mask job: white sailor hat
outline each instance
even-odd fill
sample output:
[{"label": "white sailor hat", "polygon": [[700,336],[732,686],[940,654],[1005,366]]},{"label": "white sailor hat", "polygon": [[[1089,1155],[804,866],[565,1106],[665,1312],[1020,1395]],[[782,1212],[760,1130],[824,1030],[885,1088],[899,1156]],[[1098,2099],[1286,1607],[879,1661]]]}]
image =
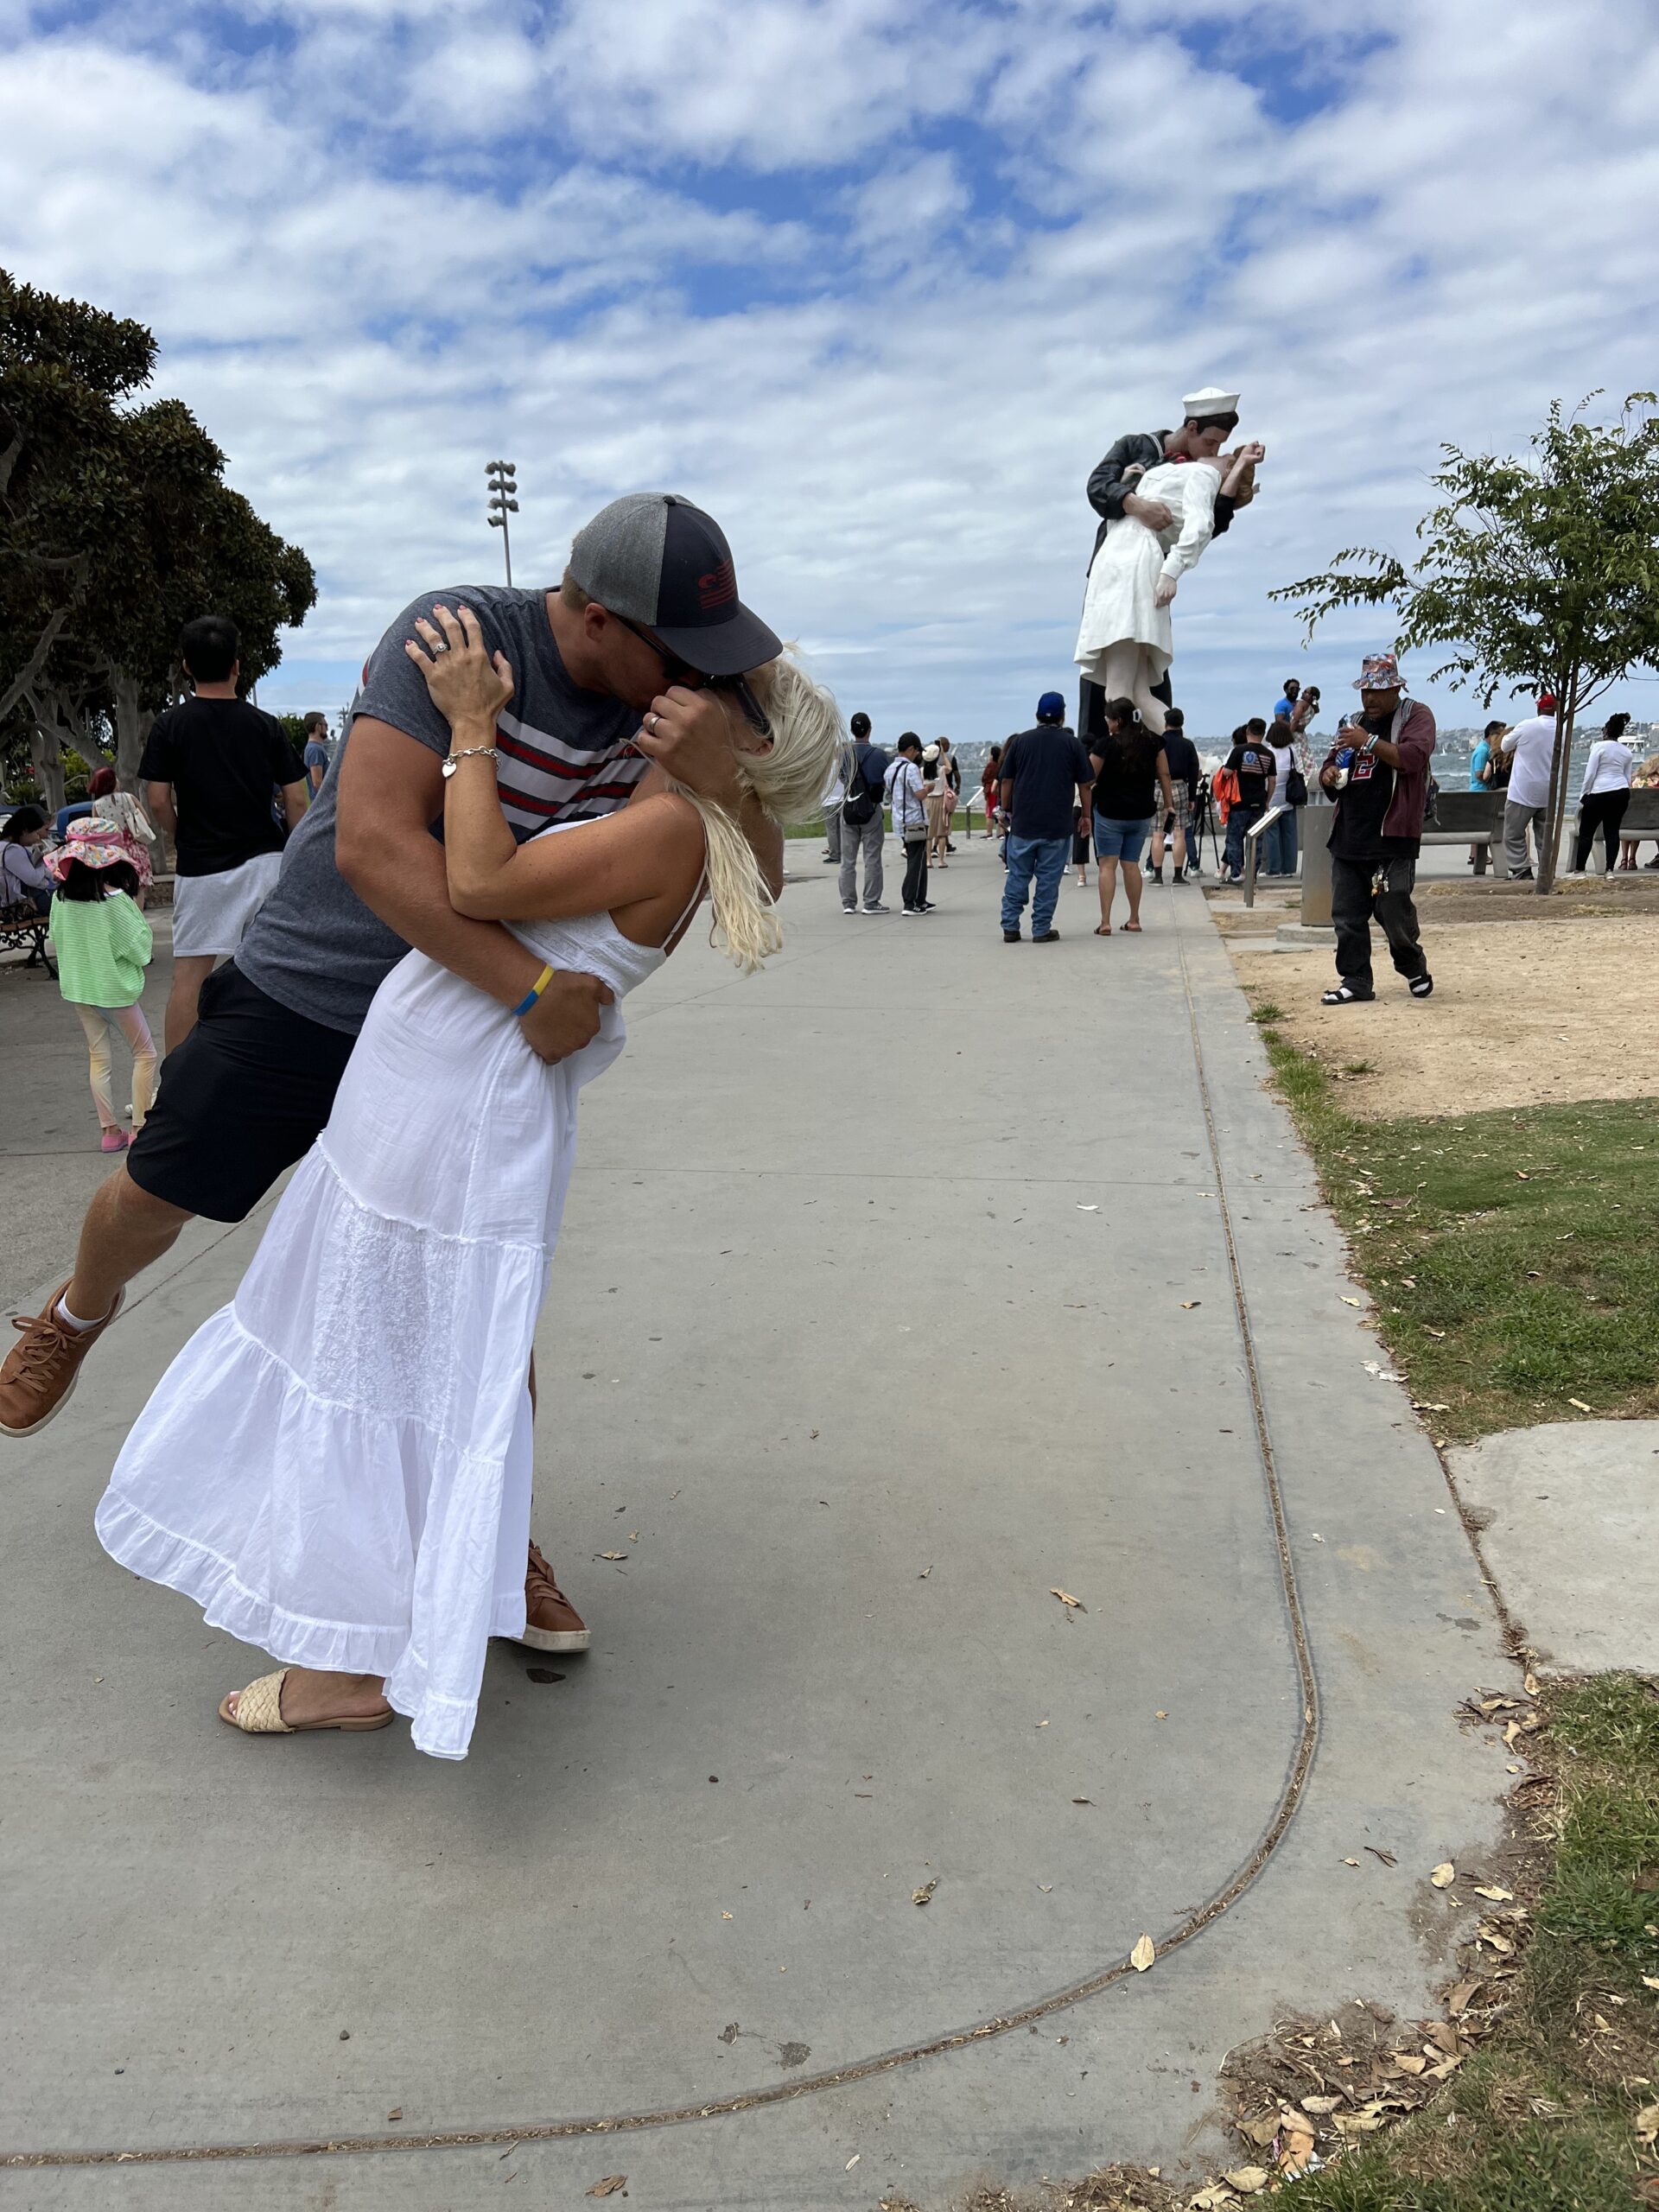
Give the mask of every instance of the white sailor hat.
[{"label": "white sailor hat", "polygon": [[1214,387],[1206,387],[1183,398],[1184,419],[1203,419],[1229,414],[1237,415],[1240,395]]}]

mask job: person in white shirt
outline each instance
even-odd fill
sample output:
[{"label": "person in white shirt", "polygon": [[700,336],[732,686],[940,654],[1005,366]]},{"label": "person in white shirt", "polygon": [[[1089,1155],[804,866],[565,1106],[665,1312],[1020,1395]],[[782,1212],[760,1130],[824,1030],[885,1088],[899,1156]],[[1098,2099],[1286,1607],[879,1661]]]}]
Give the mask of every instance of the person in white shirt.
[{"label": "person in white shirt", "polygon": [[1538,696],[1536,715],[1515,725],[1499,741],[1502,752],[1512,756],[1512,770],[1506,794],[1503,830],[1507,861],[1511,879],[1530,880],[1534,871],[1526,834],[1530,824],[1541,855],[1548,830],[1547,818],[1551,769],[1556,732],[1556,702],[1548,692]]},{"label": "person in white shirt", "polygon": [[822,806],[826,837],[826,850],[823,857],[824,864],[840,866],[841,858],[842,805],[846,793],[845,752],[844,747],[823,796]]},{"label": "person in white shirt", "polygon": [[1619,826],[1628,804],[1635,768],[1635,757],[1623,736],[1631,717],[1620,712],[1608,717],[1600,739],[1590,749],[1581,785],[1576,849],[1573,873],[1584,873],[1598,829],[1603,835],[1607,873],[1616,868]]},{"label": "person in white shirt", "polygon": [[907,731],[897,741],[896,757],[887,772],[886,780],[887,795],[892,809],[893,831],[903,842],[906,857],[902,909],[906,915],[919,915],[931,910],[927,896],[928,849],[928,822],[919,764],[924,748],[918,734]]}]

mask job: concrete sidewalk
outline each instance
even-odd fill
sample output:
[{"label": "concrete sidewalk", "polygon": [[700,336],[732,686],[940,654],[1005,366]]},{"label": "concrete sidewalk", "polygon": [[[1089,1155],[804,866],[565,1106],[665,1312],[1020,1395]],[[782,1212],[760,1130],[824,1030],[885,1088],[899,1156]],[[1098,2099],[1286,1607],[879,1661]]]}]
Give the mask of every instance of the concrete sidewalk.
[{"label": "concrete sidewalk", "polygon": [[[416,1755],[404,1730],[294,1743],[234,1737],[213,1708],[263,1662],[102,1557],[90,1516],[123,1431],[183,1337],[232,1289],[258,1230],[199,1230],[139,1295],[55,1426],[7,1454],[7,2110],[0,2155],[469,2135],[489,2143],[336,2156],[0,2168],[0,2204],[471,2209],[518,2177],[525,2203],[575,2207],[601,2176],[625,2172],[636,2207],[872,2207],[890,2190],[931,2206],[980,2175],[1012,2183],[1132,2158],[1178,2176],[1213,2148],[1217,2063],[1280,2011],[1362,1995],[1420,2013],[1445,1978],[1460,1923],[1427,1873],[1496,1842],[1503,1757],[1456,1724],[1458,1701],[1505,1672],[1494,1617],[1433,1452],[1344,1294],[1342,1248],[1262,1071],[1243,1002],[1196,889],[1150,891],[1143,938],[1093,938],[1094,892],[1064,891],[1058,946],[1001,944],[995,855],[979,845],[940,876],[926,921],[842,917],[824,868],[790,890],[786,953],[748,982],[694,941],[631,1002],[629,1051],[585,1102],[583,1147],[541,1338],[540,1537],[596,1633],[585,1660],[494,1647],[471,1758],[452,1767]],[[1143,1931],[1161,1951],[1152,1971],[1039,2011],[1122,1963]],[[1306,1700],[1293,1592],[1319,1697]],[[1283,1499],[1283,1557],[1262,1438]]]}]

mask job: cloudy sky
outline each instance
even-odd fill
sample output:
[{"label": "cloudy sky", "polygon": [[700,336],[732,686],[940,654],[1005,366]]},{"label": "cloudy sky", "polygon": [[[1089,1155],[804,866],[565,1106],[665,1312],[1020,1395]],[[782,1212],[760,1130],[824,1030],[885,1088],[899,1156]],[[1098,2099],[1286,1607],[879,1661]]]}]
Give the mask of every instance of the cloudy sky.
[{"label": "cloudy sky", "polygon": [[[1244,391],[1244,429],[1268,445],[1261,499],[1182,585],[1175,612],[1179,695],[1202,733],[1268,708],[1287,670],[1342,687],[1376,636],[1362,620],[1329,627],[1304,656],[1299,626],[1266,593],[1356,542],[1407,549],[1440,442],[1516,447],[1552,399],[1659,384],[1659,46],[1648,0],[1234,1],[901,0],[126,0],[0,1],[0,261],[25,279],[144,320],[162,344],[156,391],[182,395],[230,454],[230,478],[318,567],[321,601],[261,697],[273,707],[343,704],[364,650],[416,589],[499,575],[499,538],[485,526],[483,463],[500,453],[518,463],[518,580],[553,580],[579,521],[622,489],[677,488],[711,508],[733,537],[744,595],[881,727],[994,738],[1026,721],[1039,688],[1066,689],[1092,524],[1084,481],[1116,434],[1168,423],[1178,394],[1211,382]],[[1478,719],[1478,702],[1431,690],[1444,722]],[[1627,704],[1659,715],[1659,683],[1632,682]]]}]

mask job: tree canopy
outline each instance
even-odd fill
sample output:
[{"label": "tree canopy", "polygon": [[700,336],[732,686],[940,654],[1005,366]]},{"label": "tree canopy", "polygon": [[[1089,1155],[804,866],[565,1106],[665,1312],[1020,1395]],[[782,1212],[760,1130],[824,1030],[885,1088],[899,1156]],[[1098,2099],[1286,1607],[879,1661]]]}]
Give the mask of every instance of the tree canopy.
[{"label": "tree canopy", "polygon": [[124,780],[131,781],[151,719],[182,690],[175,644],[182,622],[208,610],[227,615],[241,632],[241,683],[250,687],[280,662],[280,631],[300,624],[316,600],[315,577],[302,550],[283,541],[223,479],[226,456],[180,400],[137,401],[155,370],[156,341],[142,324],[21,284],[0,270],[0,732],[26,728],[48,797],[61,744],[113,760]]},{"label": "tree canopy", "polygon": [[1320,620],[1348,606],[1389,606],[1397,616],[1396,650],[1444,648],[1447,657],[1432,675],[1477,690],[1487,706],[1499,692],[1531,686],[1556,698],[1556,734],[1547,834],[1540,842],[1539,893],[1548,893],[1566,801],[1567,758],[1575,717],[1632,667],[1659,664],[1659,402],[1649,391],[1629,397],[1616,423],[1592,423],[1554,402],[1526,458],[1471,455],[1449,444],[1432,481],[1440,498],[1416,528],[1421,553],[1414,566],[1374,549],[1350,548],[1335,556],[1332,569],[1269,594],[1300,605],[1309,636]]}]

